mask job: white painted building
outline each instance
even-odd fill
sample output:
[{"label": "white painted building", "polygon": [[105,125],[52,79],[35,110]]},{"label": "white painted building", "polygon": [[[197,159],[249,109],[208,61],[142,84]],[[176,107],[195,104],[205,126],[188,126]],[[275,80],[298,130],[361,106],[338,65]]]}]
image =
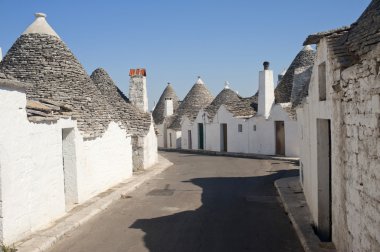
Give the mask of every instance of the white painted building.
[{"label": "white painted building", "polygon": [[[313,63],[315,51],[309,45],[299,52],[275,89],[274,88],[273,71],[269,69],[269,62],[264,62],[264,69],[259,74],[259,90],[257,94],[248,98],[243,98],[229,88],[226,82],[225,87],[211,103],[207,108],[199,110],[197,116],[192,119],[185,114],[182,118],[182,149],[203,149],[213,151],[251,153],[269,155],[283,155],[293,157],[299,156],[298,130],[296,115],[292,103],[300,95],[298,89],[303,87],[295,86],[293,91],[293,83],[297,79],[310,77],[311,71],[302,71],[303,75],[299,73],[299,69],[309,69]],[[297,85],[304,82],[297,81]]]},{"label": "white painted building", "polygon": [[[173,110],[173,114],[171,114],[170,106],[174,106],[170,100],[173,100],[173,104],[178,104],[178,100],[171,86],[168,86],[163,93],[158,104],[163,101],[159,108],[157,105],[153,114],[155,121],[161,121],[160,118],[164,117],[164,125],[158,125],[158,130],[162,132],[163,140],[158,141],[162,143],[160,147],[176,149],[183,148],[184,145],[189,146],[193,143],[187,141],[188,136],[186,131],[185,136],[181,127],[184,117],[190,118],[190,120],[194,120],[199,110],[210,104],[213,99],[213,97],[200,77],[198,77],[197,81],[192,87],[182,102],[178,105],[177,109]],[[160,116],[165,113],[166,117]],[[170,110],[170,113],[166,112]],[[175,99],[171,98],[175,97]]]},{"label": "white painted building", "polygon": [[[147,168],[157,162],[157,142],[151,116],[142,112],[133,114],[128,106],[123,117],[119,111],[123,106],[121,102],[116,107],[108,101],[115,87],[109,85],[110,94],[99,89],[74,56],[46,21],[46,15],[38,13],[35,21],[17,40],[0,64],[0,111],[2,115],[0,122],[0,198],[0,241],[8,245],[49,224],[66,213],[66,211],[132,176],[134,165],[140,163],[142,168]],[[122,99],[117,92],[113,99]],[[134,162],[136,149],[139,154]]]},{"label": "white painted building", "polygon": [[299,121],[300,159],[301,183],[312,217],[313,224],[322,240],[332,241],[338,251],[380,251],[380,179],[379,171],[380,165],[380,139],[379,125],[380,103],[379,55],[380,55],[379,15],[380,1],[376,0],[371,2],[369,6],[358,20],[352,26],[311,35],[306,39],[305,44],[317,44],[317,54],[308,90],[304,95],[302,102],[297,108],[297,116]]},{"label": "white painted building", "polygon": [[180,148],[181,135],[177,132],[172,130],[171,129],[168,135],[168,127],[171,123],[174,115],[177,111],[179,104],[179,100],[172,86],[169,82],[166,87],[154,109],[152,115],[154,119],[155,125],[158,133],[157,134],[158,147],[165,148]]}]

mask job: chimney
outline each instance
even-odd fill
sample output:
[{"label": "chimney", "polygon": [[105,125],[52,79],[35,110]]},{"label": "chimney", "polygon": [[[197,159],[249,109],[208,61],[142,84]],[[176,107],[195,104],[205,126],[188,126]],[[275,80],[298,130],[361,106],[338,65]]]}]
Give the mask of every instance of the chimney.
[{"label": "chimney", "polygon": [[0,63],[2,60],[2,48],[0,46]]},{"label": "chimney", "polygon": [[164,113],[164,117],[165,117],[169,116],[173,114],[173,102],[172,98],[165,98],[165,104]]},{"label": "chimney", "polygon": [[148,112],[148,101],[146,85],[146,70],[142,68],[140,69],[130,69],[130,73],[129,74],[130,78],[129,93],[129,99],[132,104],[141,110],[145,112]]},{"label": "chimney", "polygon": [[269,117],[271,108],[274,102],[274,90],[273,71],[269,69],[269,67],[270,63],[266,61],[263,63],[264,69],[264,70],[259,72],[259,87],[258,108],[258,115],[265,117],[266,119]]}]

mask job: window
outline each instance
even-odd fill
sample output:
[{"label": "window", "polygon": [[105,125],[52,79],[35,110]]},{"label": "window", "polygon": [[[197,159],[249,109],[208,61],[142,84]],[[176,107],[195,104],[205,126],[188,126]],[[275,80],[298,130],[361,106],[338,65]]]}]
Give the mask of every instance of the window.
[{"label": "window", "polygon": [[253,131],[256,131],[256,125],[253,125]]},{"label": "window", "polygon": [[243,129],[242,124],[238,124],[238,132],[243,132]]},{"label": "window", "polygon": [[319,96],[319,100],[321,101],[325,101],[326,99],[326,63],[324,62],[318,66],[318,78]]}]

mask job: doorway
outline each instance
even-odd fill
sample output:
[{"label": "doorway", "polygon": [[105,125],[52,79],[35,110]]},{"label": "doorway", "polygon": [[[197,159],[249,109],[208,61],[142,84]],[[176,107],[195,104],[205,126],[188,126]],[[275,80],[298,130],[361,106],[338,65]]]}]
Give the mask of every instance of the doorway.
[{"label": "doorway", "polygon": [[285,130],[284,121],[275,121],[275,132],[276,150],[276,155],[285,155]]},{"label": "doorway", "polygon": [[171,149],[172,147],[172,133],[169,133],[169,145]]},{"label": "doorway", "polygon": [[167,142],[167,127],[164,123],[163,128],[163,139],[164,143],[162,144],[164,144],[164,148],[167,148],[168,147]]},{"label": "doorway", "polygon": [[78,201],[77,175],[76,166],[76,162],[75,139],[75,133],[73,128],[66,128],[62,130],[62,159],[63,165],[64,183],[64,187],[65,201],[66,211],[70,210]]},{"label": "doorway", "polygon": [[227,152],[227,124],[223,123],[224,124],[220,124],[220,151],[223,152]]},{"label": "doorway", "polygon": [[191,151],[192,147],[192,137],[191,130],[188,130],[188,149],[190,149]]},{"label": "doorway", "polygon": [[326,119],[317,119],[317,154],[318,188],[318,235],[322,241],[331,241],[331,230],[332,226],[331,213],[331,131],[330,120]]},{"label": "doorway", "polygon": [[198,149],[203,150],[204,148],[204,128],[202,123],[198,123]]}]

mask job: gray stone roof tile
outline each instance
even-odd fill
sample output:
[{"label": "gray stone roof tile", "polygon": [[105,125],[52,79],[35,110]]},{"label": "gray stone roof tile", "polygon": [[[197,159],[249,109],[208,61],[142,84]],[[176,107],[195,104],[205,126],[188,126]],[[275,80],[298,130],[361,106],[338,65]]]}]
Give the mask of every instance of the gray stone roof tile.
[{"label": "gray stone roof tile", "polygon": [[294,71],[298,68],[310,66],[314,64],[315,55],[315,51],[309,46],[305,46],[297,55],[294,59],[281,80],[275,89],[275,103],[287,103],[291,101],[291,95],[293,87],[294,75]]},{"label": "gray stone roof tile", "polygon": [[177,112],[174,116],[173,122],[169,125],[169,129],[177,130],[181,130],[181,121],[183,116],[187,116],[190,120],[194,120],[198,113],[200,109],[205,107],[211,103],[214,98],[205,85],[200,83],[199,79],[193,86],[179,106]]},{"label": "gray stone roof tile", "polygon": [[173,86],[169,83],[168,84],[160,97],[158,102],[156,105],[152,114],[156,125],[162,124],[165,118],[164,116],[165,108],[165,99],[169,98],[173,100],[173,111],[174,115],[176,113],[179,106],[179,99],[174,90]]},{"label": "gray stone roof tile", "polygon": [[20,36],[13,45],[0,64],[0,71],[17,79],[22,82],[30,83],[34,86],[26,89],[27,99],[31,100],[48,99],[66,104],[73,108],[73,118],[77,120],[78,126],[84,137],[96,137],[102,135],[108,126],[111,120],[118,121],[117,114],[114,109],[110,106],[96,87],[80,63],[64,43],[58,38],[51,35],[35,33],[28,33]]},{"label": "gray stone roof tile", "polygon": [[116,111],[118,119],[119,117],[123,125],[127,130],[127,132],[133,134],[142,136],[146,134],[149,130],[151,123],[151,117],[149,113],[145,113],[141,111],[129,102],[128,98],[124,95],[122,91],[116,86],[114,82],[106,71],[102,68],[95,69],[90,76],[96,86],[100,91],[107,101]]},{"label": "gray stone roof tile", "polygon": [[241,99],[236,92],[228,88],[224,88],[215,98],[211,103],[211,104],[206,107],[205,110],[208,114],[209,118],[213,118],[217,112],[220,106],[224,104],[231,103],[238,103],[242,100]]}]

